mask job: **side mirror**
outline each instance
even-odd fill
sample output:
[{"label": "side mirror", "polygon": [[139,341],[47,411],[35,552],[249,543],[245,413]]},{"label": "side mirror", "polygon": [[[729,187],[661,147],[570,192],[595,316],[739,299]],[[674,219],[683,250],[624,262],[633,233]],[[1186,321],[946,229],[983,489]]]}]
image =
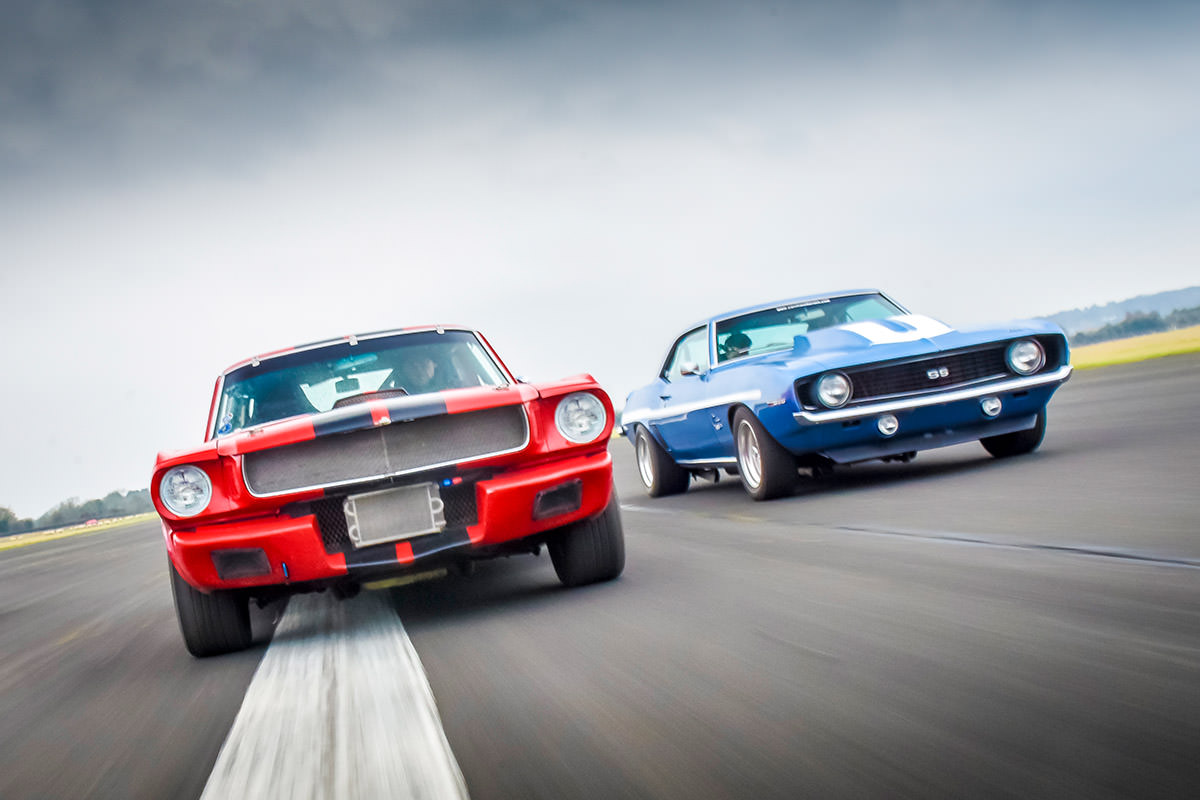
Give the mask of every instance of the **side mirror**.
[{"label": "side mirror", "polygon": [[695,375],[700,375],[701,371],[699,365],[695,362],[685,362],[680,365],[680,376]]}]

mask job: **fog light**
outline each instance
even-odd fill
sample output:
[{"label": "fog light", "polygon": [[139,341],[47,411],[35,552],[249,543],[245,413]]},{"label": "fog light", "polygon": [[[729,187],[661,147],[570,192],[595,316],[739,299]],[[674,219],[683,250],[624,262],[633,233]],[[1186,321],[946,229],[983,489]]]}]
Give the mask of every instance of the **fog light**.
[{"label": "fog light", "polygon": [[271,570],[269,561],[264,551],[258,548],[248,548],[244,549],[230,549],[212,550],[211,557],[220,580],[233,580],[270,574]]},{"label": "fog light", "polygon": [[578,510],[582,506],[583,484],[581,479],[573,479],[557,486],[541,491],[536,495],[533,512],[533,517],[536,521]]},{"label": "fog light", "polygon": [[995,417],[1000,413],[1002,406],[1000,399],[995,397],[988,397],[981,400],[981,408],[984,414],[989,417]]},{"label": "fog light", "polygon": [[877,423],[877,427],[880,433],[885,437],[889,437],[895,434],[898,429],[898,420],[895,415],[889,414],[885,414],[878,418]]}]

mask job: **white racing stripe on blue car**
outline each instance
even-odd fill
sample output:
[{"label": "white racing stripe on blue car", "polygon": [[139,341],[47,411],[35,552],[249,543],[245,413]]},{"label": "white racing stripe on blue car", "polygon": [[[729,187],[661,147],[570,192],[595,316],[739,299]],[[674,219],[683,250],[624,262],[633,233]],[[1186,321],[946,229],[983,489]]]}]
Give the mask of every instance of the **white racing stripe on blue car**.
[{"label": "white racing stripe on blue car", "polygon": [[905,315],[890,318],[883,321],[868,321],[846,324],[843,329],[858,334],[873,344],[890,344],[913,341],[925,338],[931,338],[951,332],[951,328],[938,320],[922,315]]},{"label": "white racing stripe on blue car", "polygon": [[432,693],[418,656],[385,592],[363,592],[359,597],[341,603],[325,594],[293,597],[258,668],[204,790],[202,800],[249,797],[294,800],[326,798],[468,798],[464,779],[445,737]]},{"label": "white racing stripe on blue car", "polygon": [[660,409],[640,409],[626,412],[621,416],[620,424],[624,425],[639,422],[647,422],[685,415],[694,411],[730,405],[736,403],[754,403],[761,398],[761,390],[750,390],[713,398],[708,398],[688,403],[680,403],[666,406]]}]

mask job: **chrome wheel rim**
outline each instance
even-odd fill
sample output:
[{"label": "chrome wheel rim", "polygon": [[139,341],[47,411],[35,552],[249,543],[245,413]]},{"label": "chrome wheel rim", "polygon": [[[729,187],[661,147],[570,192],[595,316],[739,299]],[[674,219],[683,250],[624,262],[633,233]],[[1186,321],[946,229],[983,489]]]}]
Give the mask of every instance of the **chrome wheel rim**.
[{"label": "chrome wheel rim", "polygon": [[760,485],[762,474],[761,453],[756,434],[749,422],[743,421],[739,426],[737,434],[737,448],[739,468],[745,481],[750,488],[755,489]]},{"label": "chrome wheel rim", "polygon": [[652,488],[654,481],[654,466],[652,460],[652,456],[646,434],[639,433],[636,440],[636,458],[641,479],[646,488]]}]

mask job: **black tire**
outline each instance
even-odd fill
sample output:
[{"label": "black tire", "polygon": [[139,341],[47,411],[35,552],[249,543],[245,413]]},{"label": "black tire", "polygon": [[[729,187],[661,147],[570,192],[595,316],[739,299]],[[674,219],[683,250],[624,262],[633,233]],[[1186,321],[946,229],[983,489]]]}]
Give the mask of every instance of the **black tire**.
[{"label": "black tire", "polygon": [[638,425],[634,438],[635,458],[639,476],[649,496],[658,497],[682,493],[687,490],[691,477],[691,473],[677,464],[666,451],[662,448],[645,427]]},{"label": "black tire", "polygon": [[217,591],[206,595],[188,584],[170,563],[171,586],[179,625],[187,649],[195,657],[206,657],[247,649],[252,644],[248,599],[244,594],[228,591]]},{"label": "black tire", "polygon": [[614,487],[608,506],[598,516],[568,525],[549,539],[548,548],[552,563],[559,579],[565,586],[572,587],[616,579],[623,570],[625,562],[623,531],[617,495]]},{"label": "black tire", "polygon": [[997,458],[1004,458],[1028,453],[1038,448],[1043,440],[1046,428],[1046,413],[1044,409],[1038,413],[1035,425],[1031,429],[980,439],[981,443],[988,453]]},{"label": "black tire", "polygon": [[789,494],[794,490],[798,477],[796,459],[768,433],[751,411],[743,407],[735,412],[733,429],[738,462],[738,472],[744,488],[757,501],[772,499]]}]

